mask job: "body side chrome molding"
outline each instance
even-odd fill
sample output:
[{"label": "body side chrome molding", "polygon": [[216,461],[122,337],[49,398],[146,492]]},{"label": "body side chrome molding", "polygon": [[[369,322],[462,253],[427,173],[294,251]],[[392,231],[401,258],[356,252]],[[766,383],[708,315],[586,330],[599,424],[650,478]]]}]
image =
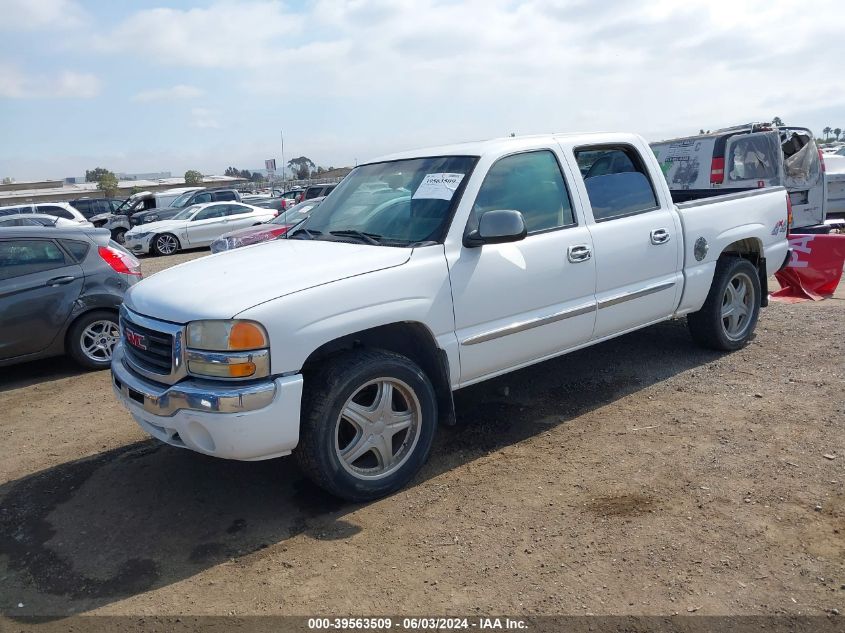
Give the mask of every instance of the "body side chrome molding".
[{"label": "body side chrome molding", "polygon": [[624,293],[598,301],[598,309],[605,308],[620,304],[624,302],[646,296],[671,288],[677,284],[674,280],[661,283],[638,290]]},{"label": "body side chrome molding", "polygon": [[499,338],[563,320],[590,313],[596,311],[596,302],[567,309],[545,317],[539,317],[480,334],[472,336],[461,341],[461,345],[468,346],[490,341]]}]

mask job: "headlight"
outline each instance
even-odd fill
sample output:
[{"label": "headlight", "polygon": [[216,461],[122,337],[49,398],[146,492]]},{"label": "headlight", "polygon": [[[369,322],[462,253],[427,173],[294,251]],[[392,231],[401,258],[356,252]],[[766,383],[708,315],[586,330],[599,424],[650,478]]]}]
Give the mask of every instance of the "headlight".
[{"label": "headlight", "polygon": [[127,232],[126,237],[128,237],[134,239],[141,239],[146,237],[151,234],[149,233],[151,232],[140,232],[136,233],[129,231],[131,232]]},{"label": "headlight", "polygon": [[187,331],[187,347],[194,349],[217,351],[242,351],[262,349],[269,346],[269,339],[265,330],[261,325],[255,322],[243,320],[203,320],[189,323]]},{"label": "headlight", "polygon": [[256,322],[241,320],[206,320],[189,323],[187,330],[187,348],[186,355],[188,372],[195,376],[239,379],[269,377],[269,338],[264,328]]}]

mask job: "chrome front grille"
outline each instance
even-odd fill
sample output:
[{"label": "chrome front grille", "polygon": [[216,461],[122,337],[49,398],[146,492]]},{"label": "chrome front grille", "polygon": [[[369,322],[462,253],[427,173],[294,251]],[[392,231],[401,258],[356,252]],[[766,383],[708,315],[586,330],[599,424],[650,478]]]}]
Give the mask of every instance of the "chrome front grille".
[{"label": "chrome front grille", "polygon": [[[172,335],[159,332],[139,325],[128,320],[123,320],[121,329],[125,351],[132,361],[149,371],[166,376],[172,372],[173,339]],[[132,343],[132,336],[143,336],[144,349]],[[127,328],[131,334],[127,336]]]},{"label": "chrome front grille", "polygon": [[128,368],[140,375],[154,381],[167,384],[174,384],[186,376],[184,357],[184,326],[148,318],[133,312],[123,306],[120,311],[121,342],[125,353],[124,362]]}]

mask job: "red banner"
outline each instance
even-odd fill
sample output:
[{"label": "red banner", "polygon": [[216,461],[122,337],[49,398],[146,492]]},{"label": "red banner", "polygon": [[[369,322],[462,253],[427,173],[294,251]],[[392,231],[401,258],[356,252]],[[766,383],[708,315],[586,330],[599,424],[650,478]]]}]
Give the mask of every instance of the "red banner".
[{"label": "red banner", "polygon": [[775,275],[782,288],[770,295],[770,299],[790,303],[812,300],[816,301],[831,297],[838,286],[845,264],[845,234],[793,234],[788,238],[792,254],[789,264]]}]

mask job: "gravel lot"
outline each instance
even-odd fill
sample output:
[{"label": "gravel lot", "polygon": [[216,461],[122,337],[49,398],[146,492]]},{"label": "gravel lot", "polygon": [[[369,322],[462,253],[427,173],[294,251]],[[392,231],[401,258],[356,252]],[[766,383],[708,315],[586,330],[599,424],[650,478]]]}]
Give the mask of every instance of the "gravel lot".
[{"label": "gravel lot", "polygon": [[[845,609],[845,361],[842,338],[845,291],[835,298],[817,304],[773,305],[763,312],[754,342],[741,352],[723,356],[694,348],[683,322],[668,322],[457,393],[459,427],[440,429],[431,461],[411,487],[389,498],[362,506],[337,502],[304,481],[289,458],[260,463],[226,463],[148,440],[111,395],[108,372],[80,373],[67,359],[53,359],[0,370],[0,611],[8,615],[127,614],[561,614],[822,614]],[[146,274],[208,253],[200,251],[143,261]]]}]

